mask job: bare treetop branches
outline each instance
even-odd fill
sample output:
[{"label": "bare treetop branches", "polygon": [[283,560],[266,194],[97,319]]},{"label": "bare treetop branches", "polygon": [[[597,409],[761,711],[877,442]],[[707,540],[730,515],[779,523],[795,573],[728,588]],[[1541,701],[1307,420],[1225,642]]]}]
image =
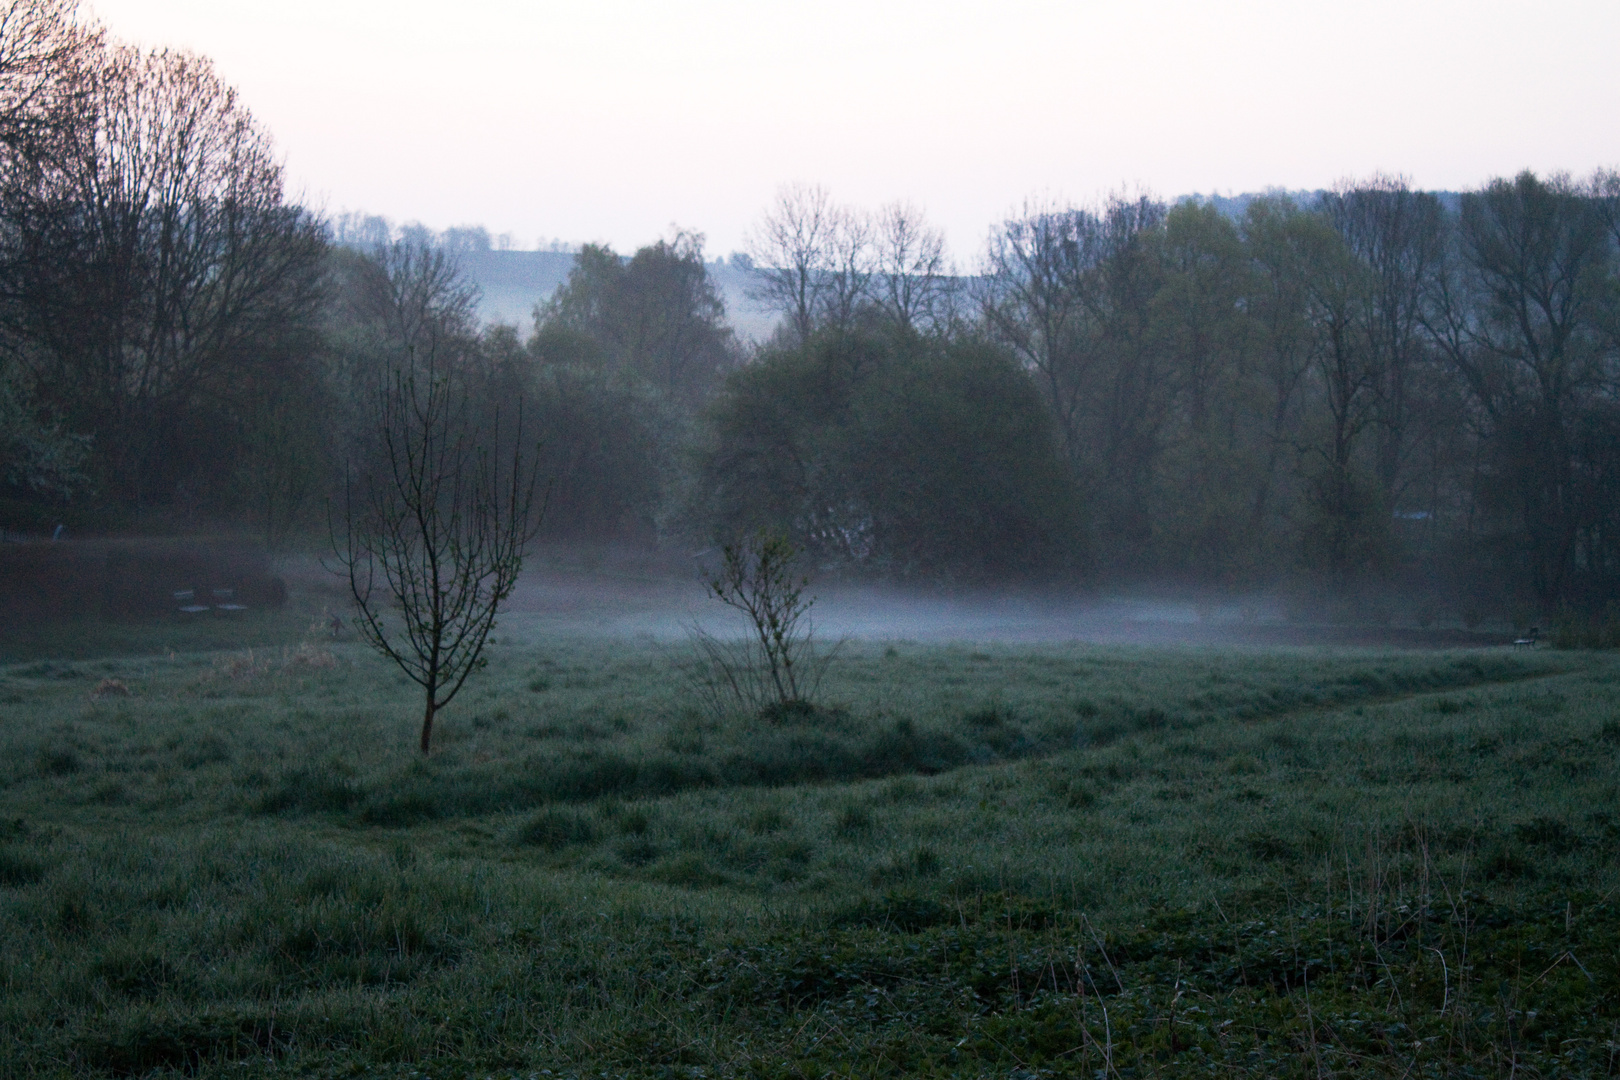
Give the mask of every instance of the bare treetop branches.
[{"label": "bare treetop branches", "polygon": [[14,156],[10,166],[27,165],[58,149],[62,136],[77,127],[90,109],[91,78],[98,66],[105,35],[97,24],[76,20],[77,0],[8,0],[0,5],[0,146]]},{"label": "bare treetop branches", "polygon": [[757,279],[756,298],[785,313],[800,341],[807,340],[816,325],[831,261],[829,255],[839,216],[826,189],[818,185],[794,185],[784,186],[748,241],[748,253],[755,263]]},{"label": "bare treetop branches", "polygon": [[944,291],[948,272],[943,233],[927,224],[922,212],[910,202],[894,202],[881,209],[876,225],[877,275],[881,284],[879,302],[893,321],[907,331],[919,329],[933,320]]},{"label": "bare treetop branches", "polygon": [[785,315],[797,342],[806,342],[819,328],[847,334],[860,325],[881,321],[911,333],[931,328],[942,314],[938,309],[946,293],[946,262],[943,233],[929,226],[921,210],[909,202],[895,202],[875,213],[833,203],[824,187],[791,185],[781,189],[748,243],[756,278],[753,295]]}]

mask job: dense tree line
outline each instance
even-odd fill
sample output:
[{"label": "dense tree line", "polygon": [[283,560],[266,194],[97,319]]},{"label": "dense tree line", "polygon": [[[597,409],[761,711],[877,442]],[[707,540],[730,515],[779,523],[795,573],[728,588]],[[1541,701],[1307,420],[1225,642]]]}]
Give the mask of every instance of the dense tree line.
[{"label": "dense tree line", "polygon": [[[831,560],[960,579],[1079,570],[1092,579],[1233,587],[1298,582],[1342,601],[1393,589],[1498,611],[1599,607],[1620,598],[1620,181],[1608,172],[1584,181],[1525,173],[1463,194],[1453,207],[1394,178],[1347,183],[1305,204],[1281,196],[1253,200],[1239,218],[1198,202],[1116,197],[1095,208],[1031,204],[992,231],[980,274],[965,279],[905,261],[886,221],[833,205],[819,188],[785,188],[755,235],[761,295],[784,314],[784,331],[734,380],[720,403],[704,480],[713,523],[770,519]],[[906,401],[890,422],[921,417],[955,379],[950,357],[996,355],[1023,374],[1017,388],[1038,403],[1048,435],[1022,419],[1030,400],[978,384],[926,424],[937,446],[908,465],[892,430],[867,443],[873,411],[856,388]],[[962,491],[930,489],[931,469],[965,448],[975,467],[945,469]],[[974,424],[999,409],[995,432],[1017,432],[1013,456]],[[910,364],[926,372],[903,390],[879,390]],[[920,319],[892,297],[928,296]],[[1063,497],[1051,485],[1054,452],[1063,469]],[[907,212],[912,234],[928,235],[916,212]],[[934,541],[949,558],[920,553]]]},{"label": "dense tree line", "polygon": [[786,187],[757,224],[748,252],[757,298],[782,315],[775,337],[757,346],[738,342],[704,262],[702,236],[678,231],[627,256],[588,244],[564,287],[537,307],[533,333],[482,325],[456,253],[489,238],[352,216],[328,223],[287,198],[270,139],[203,57],[127,48],[77,16],[70,0],[11,0],[0,8],[0,501],[12,524],[65,515],[109,527],[149,518],[246,526],[273,548],[322,531],[326,507],[366,465],[368,418],[390,378],[430,360],[489,425],[521,409],[548,479],[546,534],[555,539],[716,542],[762,526],[788,533],[826,568],[918,581],[1172,582],[1229,589],[1304,582],[1341,599],[1389,588],[1479,610],[1599,608],[1620,595],[1620,178],[1519,175],[1446,200],[1382,176],[1307,200],[1260,197],[1234,217],[1206,203],[1119,196],[1094,207],[1030,203],[995,228],[973,273],[958,273],[920,210],[903,202],[869,213],[838,205],[819,187]]}]

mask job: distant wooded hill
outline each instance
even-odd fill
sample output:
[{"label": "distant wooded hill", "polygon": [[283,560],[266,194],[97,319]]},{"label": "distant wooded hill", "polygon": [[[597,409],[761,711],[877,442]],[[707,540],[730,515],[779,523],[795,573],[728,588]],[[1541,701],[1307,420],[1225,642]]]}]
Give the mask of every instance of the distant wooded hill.
[{"label": "distant wooded hill", "polygon": [[[486,322],[513,324],[526,334],[532,327],[534,306],[550,297],[567,279],[576,257],[568,251],[523,251],[490,249],[461,251],[458,256],[465,274],[481,291],[479,313]],[[726,303],[728,321],[743,339],[761,341],[769,336],[778,316],[748,297],[749,271],[717,260],[706,264],[709,275]]]},{"label": "distant wooded hill", "polygon": [[[576,256],[570,251],[524,251],[472,246],[462,248],[458,255],[468,278],[481,289],[480,315],[486,322],[512,324],[525,334],[533,327],[533,306],[546,300],[567,278]],[[780,316],[747,296],[751,272],[718,259],[707,264],[709,274],[726,303],[728,320],[742,339],[759,342],[769,337]],[[1235,220],[1242,217],[1253,199],[1280,194],[1303,206],[1314,203],[1324,191],[1275,189],[1262,192],[1248,192],[1234,195],[1196,194],[1181,197],[1177,202],[1189,200],[1214,206],[1222,215]],[[1455,212],[1460,202],[1459,192],[1434,192],[1448,211]]]}]

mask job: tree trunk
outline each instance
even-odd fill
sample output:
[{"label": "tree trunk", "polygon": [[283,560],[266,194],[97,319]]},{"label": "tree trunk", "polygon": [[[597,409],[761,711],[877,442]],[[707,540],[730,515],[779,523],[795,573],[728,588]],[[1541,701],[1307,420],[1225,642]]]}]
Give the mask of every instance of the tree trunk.
[{"label": "tree trunk", "polygon": [[429,753],[433,721],[436,709],[433,691],[429,691],[427,695],[425,712],[420,743],[421,752],[425,755]]}]

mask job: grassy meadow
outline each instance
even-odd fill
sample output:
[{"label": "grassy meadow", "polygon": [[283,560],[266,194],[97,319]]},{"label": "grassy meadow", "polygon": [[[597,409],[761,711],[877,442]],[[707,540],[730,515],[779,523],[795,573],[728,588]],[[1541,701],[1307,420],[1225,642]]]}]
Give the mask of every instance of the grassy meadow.
[{"label": "grassy meadow", "polygon": [[257,622],[74,635],[0,669],[0,1076],[823,1076],[1608,1076],[1620,1061],[1620,657],[1553,650],[1418,652],[849,643],[829,673],[818,713],[762,719],[705,712],[686,679],[684,645],[502,629],[488,666],[441,716],[431,758],[413,750],[421,706],[413,686],[358,645],[323,640],[296,611]]}]

